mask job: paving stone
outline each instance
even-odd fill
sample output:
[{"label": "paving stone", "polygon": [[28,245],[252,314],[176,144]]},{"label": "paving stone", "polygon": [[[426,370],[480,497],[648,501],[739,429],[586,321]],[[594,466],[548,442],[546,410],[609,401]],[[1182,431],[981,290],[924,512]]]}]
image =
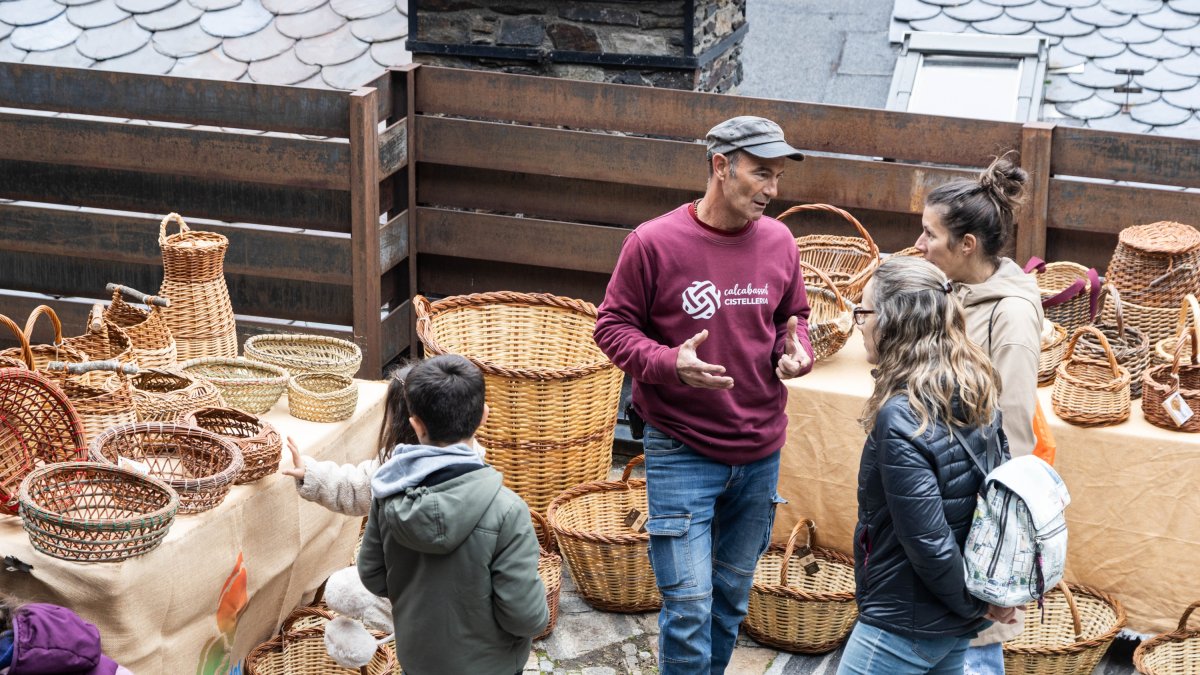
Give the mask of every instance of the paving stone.
[{"label": "paving stone", "polygon": [[297,58],[306,63],[323,66],[334,65],[347,62],[357,57],[367,50],[369,45],[357,39],[350,31],[348,26],[343,26],[330,33],[312,38],[300,40],[294,50]]},{"label": "paving stone", "polygon": [[1048,4],[1068,8],[1078,8],[1094,6],[1094,5],[1099,4],[1100,0],[1045,0]]},{"label": "paving stone", "polygon": [[293,38],[300,39],[310,38],[326,34],[338,28],[346,22],[345,18],[333,11],[328,4],[324,4],[320,7],[307,13],[277,17],[275,22],[278,29],[283,34]]},{"label": "paving stone", "polygon": [[1004,7],[1009,7],[1027,5],[1034,3],[1036,0],[984,0],[987,2]]},{"label": "paving stone", "polygon": [[1086,57],[1097,57],[1114,56],[1124,51],[1126,47],[1123,43],[1112,41],[1102,35],[1097,31],[1081,37],[1065,37],[1060,45],[1068,51]]},{"label": "paving stone", "polygon": [[83,29],[99,28],[115,24],[130,17],[130,13],[122,10],[109,0],[105,0],[94,4],[69,7],[66,13],[67,18],[75,25]]},{"label": "paving stone", "polygon": [[1097,3],[1089,7],[1079,8],[1070,10],[1072,16],[1080,22],[1100,27],[1113,27],[1125,25],[1134,19],[1132,15],[1115,12]]},{"label": "paving stone", "polygon": [[12,46],[11,41],[6,38],[0,41],[0,61],[11,62],[22,62],[28,53],[26,50],[22,50]]},{"label": "paving stone", "polygon": [[222,43],[222,48],[227,56],[247,63],[277,56],[292,47],[297,41],[280,33],[272,22],[260,31],[244,37],[227,39]]},{"label": "paving stone", "polygon": [[1120,69],[1130,69],[1148,71],[1158,65],[1158,60],[1138,55],[1127,49],[1120,54],[1110,57],[1095,58],[1092,62],[1099,67],[1110,72],[1115,72]]},{"label": "paving stone", "polygon": [[1200,53],[1194,52],[1188,52],[1190,53],[1180,58],[1162,61],[1162,65],[1171,72],[1183,75],[1200,76]]},{"label": "paving stone", "polygon": [[390,41],[406,36],[408,32],[408,19],[397,10],[393,8],[386,12],[371,18],[350,21],[351,32],[359,39],[370,43]]},{"label": "paving stone", "polygon": [[224,38],[232,38],[241,37],[255,33],[263,29],[274,19],[274,15],[262,6],[260,0],[243,0],[238,6],[222,10],[207,12],[200,20],[201,27],[209,34]]},{"label": "paving stone", "polygon": [[1077,84],[1097,88],[1110,88],[1125,84],[1128,80],[1127,76],[1114,73],[1101,69],[1093,63],[1086,63],[1082,73],[1071,73],[1067,76]]},{"label": "paving stone", "polygon": [[170,72],[172,76],[231,81],[237,79],[247,72],[247,63],[229,57],[219,47],[202,54],[179,59],[175,66]]},{"label": "paving stone", "polygon": [[1094,89],[1095,95],[1106,101],[1120,105],[1141,105],[1155,101],[1162,97],[1162,93],[1153,89],[1143,88],[1142,93],[1119,93],[1110,89]]},{"label": "paving stone", "polygon": [[338,14],[349,20],[369,18],[383,13],[394,8],[393,0],[330,0],[330,6]]},{"label": "paving stone", "polygon": [[35,52],[49,51],[59,49],[73,44],[83,31],[68,21],[64,13],[49,21],[31,26],[22,26],[15,28],[9,38],[15,47]]},{"label": "paving stone", "polygon": [[1055,21],[1037,23],[1037,30],[1047,35],[1054,35],[1066,38],[1069,37],[1077,37],[1087,35],[1095,31],[1096,27],[1090,24],[1084,23],[1078,20],[1070,13]]},{"label": "paving stone", "polygon": [[981,0],[973,0],[967,4],[954,7],[948,7],[941,10],[949,17],[960,21],[967,22],[983,21],[996,18],[1004,14],[1004,8]]},{"label": "paving stone", "polygon": [[370,49],[370,53],[373,59],[383,67],[396,67],[412,63],[412,56],[405,46],[405,39],[373,44]]},{"label": "paving stone", "polygon": [[1101,0],[1101,3],[1110,10],[1121,13],[1135,15],[1145,14],[1154,12],[1161,8],[1162,4],[1162,0]]},{"label": "paving stone", "polygon": [[328,0],[263,0],[263,4],[265,8],[277,15],[286,15],[302,13],[315,9],[328,2]]},{"label": "paving stone", "polygon": [[187,0],[192,4],[197,7],[206,11],[212,11],[231,8],[239,4],[241,0]]},{"label": "paving stone", "polygon": [[211,50],[221,43],[221,38],[209,34],[201,27],[199,21],[180,28],[154,33],[153,43],[156,49],[165,55],[180,58],[201,54]]},{"label": "paving stone", "polygon": [[1160,64],[1143,75],[1135,76],[1135,82],[1140,86],[1161,91],[1178,91],[1191,88],[1197,81],[1197,77],[1174,73]]},{"label": "paving stone", "polygon": [[1167,40],[1175,44],[1195,48],[1200,48],[1200,26],[1188,29],[1167,31],[1163,34]]},{"label": "paving stone", "polygon": [[997,18],[985,21],[974,22],[972,25],[975,29],[983,33],[999,35],[1018,35],[1026,33],[1034,27],[1034,23],[1027,21],[1021,21],[1006,14]]},{"label": "paving stone", "polygon": [[1189,14],[1200,14],[1200,0],[1168,0],[1168,6],[1176,11]]},{"label": "paving stone", "polygon": [[[895,3],[892,16],[896,19],[906,21],[929,19],[938,15],[941,10],[938,6],[919,0],[896,0]],[[973,0],[972,4],[985,4],[980,0]]]},{"label": "paving stone", "polygon": [[1063,68],[1068,68],[1082,64],[1088,59],[1087,58],[1066,50],[1061,44],[1052,46],[1049,51],[1048,63],[1048,67],[1052,69]]},{"label": "paving stone", "polygon": [[1043,0],[1031,4],[1006,8],[1005,13],[1015,19],[1034,22],[1046,22],[1058,20],[1067,13],[1068,9],[1048,4]]},{"label": "paving stone", "polygon": [[1099,29],[1101,34],[1111,40],[1127,44],[1152,42],[1161,38],[1163,34],[1162,29],[1152,28],[1135,20],[1124,26]]},{"label": "paving stone", "polygon": [[0,21],[17,27],[40,24],[55,18],[64,12],[66,8],[53,0],[10,0],[0,3]]},{"label": "paving stone", "polygon": [[115,0],[116,5],[122,9],[133,14],[142,14],[160,11],[180,2],[186,0]]},{"label": "paving stone", "polygon": [[168,73],[175,64],[176,59],[162,54],[154,48],[151,43],[147,43],[139,49],[129,54],[99,62],[92,68],[100,70],[162,75]]},{"label": "paving stone", "polygon": [[1189,109],[1195,111],[1200,109],[1200,81],[1197,84],[1190,88],[1183,90],[1164,92],[1161,97],[1167,102],[1177,107]]},{"label": "paving stone", "polygon": [[1164,125],[1174,125],[1181,124],[1189,119],[1194,114],[1191,110],[1180,108],[1160,99],[1160,100],[1141,106],[1135,106],[1130,113],[1133,119],[1146,124],[1155,126]]},{"label": "paving stone", "polygon": [[85,56],[101,61],[133,53],[149,43],[151,34],[140,27],[129,17],[116,24],[85,30],[76,42],[77,49]]},{"label": "paving stone", "polygon": [[911,21],[910,25],[914,30],[932,32],[958,33],[962,32],[967,28],[968,24],[964,22],[953,19],[944,14],[940,14],[930,19]]},{"label": "paving stone", "polygon": [[1173,59],[1182,57],[1191,52],[1191,48],[1173,43],[1166,39],[1164,33],[1164,39],[1157,40],[1149,43],[1132,44],[1128,47],[1137,54],[1161,60]]},{"label": "paving stone", "polygon": [[383,68],[376,63],[368,52],[364,51],[362,55],[346,63],[342,64],[324,67],[321,73],[322,77],[330,87],[347,90],[355,90],[367,84],[382,74]]},{"label": "paving stone", "polygon": [[[617,671],[611,667],[603,666],[595,666],[591,667],[582,668],[581,675],[617,675]],[[734,672],[743,672],[735,670]]]},{"label": "paving stone", "polygon": [[324,81],[319,78],[320,67],[304,63],[297,59],[294,51],[290,50],[274,57],[249,64],[249,74],[256,82],[272,84],[291,85],[299,83],[314,77],[319,80],[321,88],[326,88]]},{"label": "paving stone", "polygon": [[1092,88],[1074,83],[1065,75],[1051,75],[1044,92],[1044,97],[1046,101],[1058,103],[1076,102],[1085,100],[1095,94],[1096,90]]},{"label": "paving stone", "polygon": [[635,615],[595,612],[587,614],[572,614],[560,615],[555,630],[542,643],[549,658],[555,661],[572,660],[593,651],[626,641],[636,630],[641,634]]},{"label": "paving stone", "polygon": [[26,57],[24,62],[40,65],[47,65],[76,68],[87,68],[92,66],[95,61],[80,54],[73,43],[72,44],[65,47],[51,51],[33,52]]},{"label": "paving stone", "polygon": [[151,31],[169,30],[181,27],[197,21],[205,12],[185,0],[180,0],[164,9],[155,12],[133,15],[139,26]]}]

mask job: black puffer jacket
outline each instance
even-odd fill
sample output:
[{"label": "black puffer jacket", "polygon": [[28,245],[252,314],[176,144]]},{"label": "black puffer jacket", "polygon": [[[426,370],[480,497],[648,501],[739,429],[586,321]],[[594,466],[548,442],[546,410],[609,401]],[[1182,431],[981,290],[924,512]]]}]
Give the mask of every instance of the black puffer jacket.
[{"label": "black puffer jacket", "polygon": [[[971,524],[977,493],[983,477],[946,426],[938,422],[913,441],[918,424],[905,393],[891,397],[881,408],[863,450],[858,481],[858,524],[855,531],[855,572],[860,619],[867,624],[915,639],[966,635],[980,628],[987,605],[967,593],[962,550]],[[984,457],[987,445],[981,429],[960,431],[978,457]],[[1000,434],[1002,452],[1008,453],[998,417],[985,433]]]}]

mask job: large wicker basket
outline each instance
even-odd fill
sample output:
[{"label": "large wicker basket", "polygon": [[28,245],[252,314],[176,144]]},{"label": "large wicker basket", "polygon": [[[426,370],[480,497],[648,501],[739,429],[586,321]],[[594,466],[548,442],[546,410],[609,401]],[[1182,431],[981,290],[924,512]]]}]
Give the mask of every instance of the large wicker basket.
[{"label": "large wicker basket", "polygon": [[558,616],[563,564],[553,532],[545,518],[536,511],[530,511],[534,526],[539,542],[539,552],[538,573],[546,589],[546,597],[549,614],[549,620],[545,630],[533,639],[540,640],[550,635],[556,624]]},{"label": "large wicker basket", "polygon": [[[1152,424],[1167,429],[1194,433],[1200,430],[1200,405],[1200,327],[1194,323],[1175,339],[1174,355],[1171,363],[1156,365],[1146,371],[1143,381],[1143,413],[1146,420]],[[1193,416],[1181,425],[1176,424],[1164,404],[1176,393],[1193,412]],[[1189,307],[1196,309],[1196,297],[1188,293],[1182,311],[1187,312]],[[1190,344],[1190,363],[1181,363],[1185,344]]]},{"label": "large wicker basket", "polygon": [[588,302],[553,295],[498,292],[449,297],[432,303],[422,296],[414,297],[418,333],[427,355],[458,353],[472,361],[484,374],[490,416],[477,433],[479,443],[488,449],[488,461],[504,474],[505,484],[523,498],[532,510],[544,511],[553,498],[568,487],[605,478],[609,469],[623,375],[596,346],[592,336],[596,318],[596,308]]},{"label": "large wicker basket", "polygon": [[291,375],[322,372],[334,373],[354,377],[360,368],[362,357],[361,349],[355,343],[326,336],[301,334],[264,334],[249,337],[244,344],[245,356],[253,360],[281,367]]},{"label": "large wicker basket", "polygon": [[[1190,294],[1183,299],[1178,310],[1178,319],[1174,334],[1170,337],[1162,339],[1153,345],[1152,359],[1157,363],[1164,364],[1172,364],[1175,360],[1176,348],[1181,338],[1191,336],[1193,328],[1200,319],[1200,308],[1194,295]],[[1184,339],[1180,358],[1188,360],[1193,358],[1191,339]]]},{"label": "large wicker basket", "polygon": [[[210,232],[192,231],[178,213],[170,213],[160,222],[159,243],[162,250],[164,275],[159,295],[171,298],[171,304],[163,310],[163,315],[175,340],[180,361],[208,357],[236,357],[238,350],[235,319],[223,271],[224,257],[228,247],[228,239],[223,235]],[[173,222],[178,225],[180,231],[168,236],[166,227]]]},{"label": "large wicker basket", "polygon": [[1044,599],[1044,613],[1032,603],[1026,607],[1024,630],[1017,637],[1003,644],[1005,675],[1074,675],[1091,673],[1126,622],[1126,612],[1119,602],[1107,594],[1085,586],[1060,582],[1057,588],[1048,592]]},{"label": "large wicker basket", "polygon": [[[1111,284],[1105,284],[1102,290],[1105,304],[1111,299],[1114,310],[1115,323],[1099,322],[1094,325],[1107,339],[1117,361],[1130,372],[1131,379],[1130,388],[1131,398],[1139,398],[1142,394],[1142,377],[1150,361],[1150,344],[1145,334],[1124,321],[1123,303],[1116,287]],[[1081,335],[1076,345],[1076,355],[1097,360],[1105,360],[1106,358],[1098,341],[1089,334]]]},{"label": "large wicker basket", "polygon": [[1176,222],[1163,221],[1152,224],[1128,227],[1120,231],[1118,243],[1107,271],[1107,281],[1117,286],[1128,302],[1148,307],[1174,309],[1187,293],[1194,293],[1200,286],[1200,232],[1191,226]]},{"label": "large wicker basket", "polygon": [[179,498],[175,490],[159,480],[130,470],[93,462],[65,462],[38,468],[25,478],[20,487],[20,511],[24,527],[35,549],[59,559],[83,562],[105,562],[122,560],[148,552],[159,544],[172,524],[179,506]]},{"label": "large wicker basket", "polygon": [[183,423],[212,432],[236,444],[242,452],[244,467],[233,482],[238,485],[254,482],[277,471],[282,456],[282,439],[275,427],[255,415],[234,409],[210,407],[193,411],[185,417]]},{"label": "large wicker basket", "polygon": [[205,407],[226,407],[218,389],[211,383],[174,370],[158,369],[143,370],[132,378],[133,396],[136,414],[139,422],[175,422],[191,411]]},{"label": "large wicker basket", "polygon": [[1062,361],[1066,349],[1067,331],[1061,326],[1048,320],[1044,320],[1040,351],[1038,361],[1038,386],[1046,386],[1053,383],[1058,366]]},{"label": "large wicker basket", "polygon": [[135,364],[136,360],[132,340],[125,331],[114,323],[104,318],[104,306],[96,303],[90,313],[85,334],[77,337],[65,338],[64,342],[84,353],[93,361],[115,361],[125,364]]},{"label": "large wicker basket", "polygon": [[850,306],[843,297],[835,284],[823,271],[806,263],[800,262],[805,275],[813,274],[823,283],[824,287],[806,282],[805,286],[810,312],[808,319],[809,338],[816,362],[830,357],[843,347],[853,330],[853,319]]},{"label": "large wicker basket", "polygon": [[288,382],[288,400],[289,412],[293,417],[310,421],[330,423],[349,419],[353,414],[358,402],[358,383],[348,376],[334,373],[321,373],[302,373],[292,376]]},{"label": "large wicker basket", "polygon": [[[314,607],[303,607],[296,610],[286,619],[279,634],[255,647],[247,656],[244,663],[244,675],[335,675],[341,673],[349,675],[387,675],[399,671],[391,643],[380,644],[370,662],[358,670],[339,666],[328,654],[324,641],[325,625],[335,617],[330,612]],[[376,632],[372,634],[379,640],[385,636]]]},{"label": "large wicker basket", "polygon": [[563,556],[570,567],[572,578],[586,601],[595,608],[607,611],[631,613],[650,611],[661,607],[661,598],[649,560],[649,533],[633,531],[624,521],[632,508],[648,515],[645,479],[631,479],[631,471],[644,460],[640,455],[627,463],[620,481],[596,481],[569,488],[549,504],[547,519],[556,536]]},{"label": "large wicker basket", "polygon": [[[818,654],[831,651],[843,643],[852,628],[858,614],[855,602],[854,560],[844,554],[828,549],[816,547],[814,541],[816,527],[812,520],[804,519],[795,525],[785,546],[772,545],[759,561],[756,568],[744,626],[748,634],[759,643],[792,652]],[[811,551],[817,566],[816,572],[806,570],[801,560]],[[798,552],[795,546],[802,531],[806,536],[805,546]]]},{"label": "large wicker basket", "polygon": [[[853,225],[861,236],[853,237],[818,234],[800,236],[796,240],[801,260],[825,272],[833,281],[845,299],[855,303],[860,301],[864,286],[880,263],[880,252],[873,239],[862,224],[853,216],[844,210],[828,204],[807,204],[793,207],[779,215],[780,220],[794,213],[813,211],[824,211],[838,214]],[[806,274],[806,283],[817,278]]]},{"label": "large wicker basket", "polygon": [[[112,360],[78,363],[50,362],[47,366],[46,373],[62,390],[78,414],[83,426],[86,443],[112,427],[137,422],[131,385],[127,375],[138,372],[135,366]],[[89,373],[94,374],[104,373],[107,377],[87,379],[72,377]]]},{"label": "large wicker basket", "polygon": [[1101,284],[1096,269],[1087,268],[1077,263],[1065,261],[1046,263],[1038,257],[1029,260],[1024,268],[1025,272],[1035,274],[1046,318],[1062,326],[1071,335],[1078,327],[1092,323],[1096,315]]},{"label": "large wicker basket", "polygon": [[[1118,363],[1106,337],[1093,326],[1083,326],[1076,331],[1069,340],[1063,362],[1058,366],[1052,392],[1052,406],[1055,413],[1064,421],[1081,426],[1099,426],[1117,424],[1129,418],[1131,405],[1129,371]],[[1077,342],[1082,334],[1091,334],[1100,343],[1106,360],[1102,361],[1086,358],[1076,358],[1074,353]]]},{"label": "large wicker basket", "polygon": [[1176,630],[1156,636],[1141,643],[1134,652],[1133,663],[1139,672],[1148,675],[1197,675],[1200,671],[1200,630],[1188,629],[1188,621],[1194,610],[1200,607],[1200,601],[1190,604],[1182,615]]},{"label": "large wicker basket", "polygon": [[[176,344],[160,308],[171,305],[168,299],[146,295],[137,290],[115,284],[110,284],[106,287],[112,294],[112,300],[105,312],[105,319],[122,329],[131,339],[134,359],[141,368],[172,368],[177,362]],[[145,304],[148,309],[142,310],[125,303],[121,293],[127,293]]]},{"label": "large wicker basket", "polygon": [[162,480],[179,493],[181,512],[196,513],[215,508],[224,499],[243,466],[241,451],[231,441],[204,429],[173,424],[153,423],[135,423],[110,429],[93,440],[89,450],[92,461],[116,465],[122,457],[147,465],[149,474]]},{"label": "large wicker basket", "polygon": [[281,397],[287,386],[289,376],[287,371],[277,366],[242,358],[207,357],[189,360],[180,365],[180,370],[186,374],[209,382],[219,390],[222,398],[229,407],[253,414],[262,414],[270,410]]}]

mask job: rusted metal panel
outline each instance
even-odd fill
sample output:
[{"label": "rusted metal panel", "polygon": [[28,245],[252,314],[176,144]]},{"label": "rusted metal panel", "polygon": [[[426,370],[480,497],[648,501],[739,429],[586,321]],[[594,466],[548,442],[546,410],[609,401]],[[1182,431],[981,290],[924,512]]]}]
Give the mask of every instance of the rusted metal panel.
[{"label": "rusted metal panel", "polygon": [[213,179],[252,181],[265,184],[330,189],[349,189],[350,148],[345,141],[326,141],[138,125],[0,113],[0,159],[35,161],[107,169],[148,171]]},{"label": "rusted metal panel", "polygon": [[390,271],[409,255],[409,234],[408,211],[404,211],[380,227],[380,274]]},{"label": "rusted metal panel", "polygon": [[1061,126],[1054,131],[1052,147],[1052,169],[1055,176],[1080,176],[1185,187],[1200,187],[1200,140],[1138,134],[1117,133]]},{"label": "rusted metal panel", "polygon": [[1059,179],[1051,179],[1049,187],[1049,227],[1075,232],[1080,239],[1085,238],[1082,232],[1116,234],[1126,227],[1168,220],[1183,222],[1200,227],[1200,193],[1171,189],[1146,188]]},{"label": "rusted metal panel", "polygon": [[1027,123],[1022,132],[1022,141],[1020,151],[1020,165],[1029,174],[1028,199],[1018,216],[1015,237],[1016,259],[1022,263],[1033,256],[1044,257],[1046,246],[1046,230],[1048,219],[1048,189],[1051,173],[1051,149],[1054,124],[1040,123]]},{"label": "rusted metal panel", "polygon": [[1103,274],[1108,266],[1117,243],[1117,235],[1109,233],[1090,233],[1084,234],[1080,232],[1054,228],[1049,228],[1047,232],[1047,260],[1054,261],[1063,260],[1072,261],[1098,270]]},{"label": "rusted metal panel", "polygon": [[708,129],[725,119],[739,115],[757,115],[773,119],[783,127],[789,142],[801,149],[970,166],[984,166],[994,152],[1019,148],[1021,125],[1016,123],[961,119],[890,111],[620,85],[424,66],[417,71],[417,111],[424,114],[438,114],[660,136],[701,140]]},{"label": "rusted metal panel", "polygon": [[410,347],[410,327],[413,322],[411,302],[405,301],[385,317],[382,322],[382,350],[381,359],[383,363],[389,362]]},{"label": "rusted metal panel", "polygon": [[362,89],[350,95],[350,151],[349,174],[351,194],[351,270],[354,288],[352,310],[355,339],[363,350],[363,360],[359,372],[359,376],[375,378],[380,376],[383,363],[380,320],[381,300],[380,281],[381,273],[380,262],[381,250],[379,216],[379,174],[378,89]]},{"label": "rusted metal panel", "polygon": [[429,255],[423,255],[418,270],[418,288],[421,293],[441,295],[452,295],[503,290],[526,292],[543,292],[586,300],[598,305],[602,300],[610,275],[563,270],[550,267],[538,267],[508,263]]},{"label": "rusted metal panel", "polygon": [[392,125],[379,135],[379,141],[380,146],[379,153],[380,157],[379,176],[381,180],[391,176],[408,164],[408,140],[406,119]]},{"label": "rusted metal panel", "polygon": [[345,92],[284,86],[103,71],[0,62],[0,107],[23,108],[121,118],[156,120],[178,123],[344,137],[348,135],[348,96]]}]

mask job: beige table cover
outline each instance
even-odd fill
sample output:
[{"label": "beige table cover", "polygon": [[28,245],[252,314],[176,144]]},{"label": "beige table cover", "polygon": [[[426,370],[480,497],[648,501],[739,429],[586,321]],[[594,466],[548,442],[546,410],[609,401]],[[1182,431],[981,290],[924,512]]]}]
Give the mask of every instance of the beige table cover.
[{"label": "beige table cover", "polygon": [[[25,600],[50,602],[68,606],[100,628],[105,652],[138,675],[184,675],[228,672],[225,655],[235,664],[258,644],[270,637],[292,608],[307,601],[330,573],[349,564],[362,519],[337,514],[299,498],[293,479],[276,473],[249,485],[235,486],[217,509],[196,515],[179,515],[162,544],[148,554],[115,563],[73,563],[43,555],[33,549],[18,516],[0,516],[0,555],[12,555],[35,566],[31,574],[0,571],[0,588]],[[361,381],[358,407],[351,420],[325,425],[299,420],[288,415],[286,396],[265,416],[284,436],[292,436],[306,455],[341,462],[359,462],[374,455],[381,422],[386,384]],[[236,622],[219,627],[216,619],[224,587],[241,557],[248,599]],[[285,446],[281,466],[292,466]]]},{"label": "beige table cover", "polygon": [[[1040,400],[1058,444],[1056,467],[1070,489],[1072,502],[1066,511],[1069,528],[1067,579],[1109,592],[1126,606],[1131,631],[1155,633],[1174,629],[1184,608],[1200,598],[1200,435],[1165,430],[1146,423],[1137,399],[1129,421],[1112,427],[1086,428],[1069,425],[1052,414],[1050,386],[1038,389]],[[812,373],[788,383],[789,432],[782,456],[779,493],[790,502],[779,509],[773,538],[782,541],[798,518],[813,517],[818,527],[818,544],[851,554],[856,512],[857,471],[865,436],[856,421],[873,386],[859,332],[837,355],[818,363]]]}]

